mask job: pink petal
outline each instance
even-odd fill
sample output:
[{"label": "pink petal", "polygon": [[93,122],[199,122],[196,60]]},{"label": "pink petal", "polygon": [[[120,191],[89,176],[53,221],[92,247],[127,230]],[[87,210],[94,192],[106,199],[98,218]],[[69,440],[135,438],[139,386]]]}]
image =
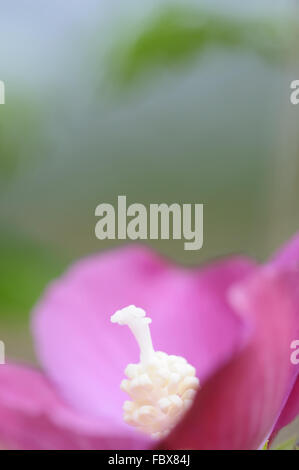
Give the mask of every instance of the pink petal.
[{"label": "pink petal", "polygon": [[[293,279],[289,280],[289,275],[275,274],[274,270],[268,268],[255,275],[252,279],[233,289],[233,303],[241,315],[251,320],[255,325],[255,332],[248,346],[228,364],[210,379],[199,392],[192,409],[163,444],[163,448],[212,449],[257,449],[270,432],[275,422],[293,381],[296,371],[290,360],[290,344],[298,323],[297,300],[293,300]],[[295,281],[299,283],[298,274]]]},{"label": "pink petal", "polygon": [[271,264],[277,267],[284,268],[299,268],[299,234],[296,234],[293,238],[282,247],[275,255],[271,261]]},{"label": "pink petal", "polygon": [[247,324],[235,313],[226,300],[227,290],[231,285],[247,276],[255,269],[251,263],[241,258],[219,263],[202,271],[179,268],[160,258],[147,248],[135,245],[92,257],[75,264],[65,276],[52,285],[36,308],[34,320],[34,330],[39,357],[47,372],[67,401],[77,408],[94,416],[107,418],[116,431],[123,428],[122,405],[127,396],[119,388],[127,363],[139,362],[139,351],[128,329],[111,323],[110,316],[118,309],[131,304],[145,308],[148,314],[153,320],[151,327],[154,345],[159,350],[184,356],[198,369],[199,378],[203,381],[239,351],[243,347],[248,336]]},{"label": "pink petal", "polygon": [[[299,234],[296,234],[285,246],[280,249],[271,262],[272,266],[281,269],[292,269],[296,272],[298,272],[299,266]],[[290,387],[289,394],[289,400],[286,399],[285,408],[282,408],[281,414],[276,424],[273,433],[272,440],[282,427],[290,423],[299,413],[299,371],[297,367],[297,382],[295,377],[294,380],[294,391]],[[299,319],[298,321],[297,327],[294,331],[293,340],[299,340]],[[299,294],[297,285],[295,285],[294,290],[297,294],[298,317],[299,315]]]},{"label": "pink petal", "polygon": [[1,365],[0,370],[0,448],[13,449],[31,449],[35,450],[46,449],[116,449],[133,449],[145,447],[144,440],[132,439],[127,435],[115,435],[111,436],[108,432],[103,434],[98,432],[99,422],[76,413],[63,403],[53,387],[41,373],[33,369],[15,365]]},{"label": "pink petal", "polygon": [[276,424],[271,437],[271,442],[279,431],[279,430],[293,421],[299,414],[299,377],[298,377],[290,395]]}]

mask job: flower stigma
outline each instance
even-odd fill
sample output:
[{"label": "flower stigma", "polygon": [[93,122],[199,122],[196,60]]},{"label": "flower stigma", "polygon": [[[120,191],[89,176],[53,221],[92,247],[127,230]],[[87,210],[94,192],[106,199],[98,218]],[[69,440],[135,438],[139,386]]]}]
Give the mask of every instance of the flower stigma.
[{"label": "flower stigma", "polygon": [[166,436],[182,417],[185,412],[191,405],[199,385],[199,381],[196,375],[195,368],[188,363],[185,358],[154,350],[149,327],[151,320],[143,309],[130,305],[118,311],[111,316],[111,321],[120,325],[127,325],[133,334],[140,348],[140,362],[136,364],[129,364],[125,370],[126,379],[121,382],[121,389],[127,393],[131,399],[124,402],[123,409],[125,422],[150,435],[155,438],[161,438]]}]

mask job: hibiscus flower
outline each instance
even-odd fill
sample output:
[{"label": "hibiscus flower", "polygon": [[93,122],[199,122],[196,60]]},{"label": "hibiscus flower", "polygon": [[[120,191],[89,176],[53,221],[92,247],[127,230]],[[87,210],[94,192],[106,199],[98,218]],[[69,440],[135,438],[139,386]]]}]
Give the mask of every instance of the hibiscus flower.
[{"label": "hibiscus flower", "polygon": [[[32,318],[32,331],[41,369],[10,362],[0,367],[0,441],[2,447],[20,449],[145,449],[154,447],[172,449],[258,449],[269,438],[273,438],[281,427],[293,420],[299,412],[299,388],[298,367],[291,362],[291,342],[299,338],[299,237],[296,237],[268,263],[262,266],[247,258],[238,256],[218,261],[204,267],[191,269],[177,266],[142,245],[130,245],[83,259],[73,265],[64,275],[49,286],[34,310]],[[129,305],[135,305],[145,310],[151,319],[151,333],[155,350],[182,357],[195,368],[200,384],[191,404],[169,434],[158,440],[149,435],[141,433],[123,420],[123,404],[128,398],[120,386],[126,366],[131,363],[138,363],[138,344],[126,329],[110,322],[111,315]]]}]

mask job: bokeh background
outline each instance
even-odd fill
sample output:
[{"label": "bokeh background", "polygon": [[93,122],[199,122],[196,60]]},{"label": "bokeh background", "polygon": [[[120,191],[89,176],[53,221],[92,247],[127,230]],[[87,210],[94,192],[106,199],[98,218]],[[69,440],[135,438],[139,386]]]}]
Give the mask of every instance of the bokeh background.
[{"label": "bokeh background", "polygon": [[[298,108],[289,103],[290,81],[299,78],[298,37],[299,6],[294,0],[252,0],[248,2],[233,0],[186,1],[178,2],[163,0],[70,0],[63,2],[56,0],[0,0],[0,78],[6,84],[6,104],[0,107],[0,337],[6,344],[6,353],[9,357],[35,361],[29,325],[30,310],[49,281],[61,273],[72,260],[117,244],[98,241],[94,234],[96,206],[102,202],[116,203],[117,195],[126,194],[129,203],[205,203],[204,247],[198,252],[185,252],[181,241],[148,242],[155,248],[179,262],[192,265],[235,252],[241,252],[263,261],[299,228],[299,155]],[[294,424],[291,433],[298,433],[299,425]]]}]

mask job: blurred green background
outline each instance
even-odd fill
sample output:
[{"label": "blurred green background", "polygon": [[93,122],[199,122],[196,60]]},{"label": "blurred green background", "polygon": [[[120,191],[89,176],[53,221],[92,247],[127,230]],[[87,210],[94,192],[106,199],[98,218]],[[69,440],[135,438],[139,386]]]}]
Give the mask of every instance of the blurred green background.
[{"label": "blurred green background", "polygon": [[180,262],[192,265],[223,255],[241,252],[263,261],[299,228],[298,198],[299,162],[298,109],[289,103],[290,82],[298,77],[298,9],[295,1],[262,0],[243,3],[231,0],[181,2],[146,0],[58,1],[2,0],[0,38],[1,77],[6,86],[6,104],[0,107],[0,336],[5,343],[8,357],[35,360],[29,330],[30,311],[46,284],[60,273],[73,260],[112,245],[95,239],[95,207],[102,202],[116,203],[117,195],[126,194],[129,203],[204,203],[204,248],[197,252],[184,251],[182,241],[149,242],[158,250]]}]

